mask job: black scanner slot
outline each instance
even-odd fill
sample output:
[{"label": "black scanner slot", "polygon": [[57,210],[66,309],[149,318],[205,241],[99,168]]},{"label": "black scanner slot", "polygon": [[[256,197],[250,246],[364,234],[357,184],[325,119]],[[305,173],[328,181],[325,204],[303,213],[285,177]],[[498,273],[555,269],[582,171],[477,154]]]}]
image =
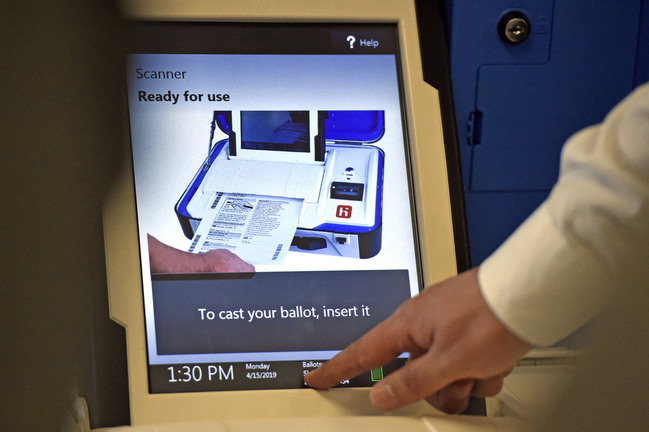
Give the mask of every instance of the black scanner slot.
[{"label": "black scanner slot", "polygon": [[321,237],[299,237],[295,236],[292,241],[292,246],[296,246],[298,249],[305,250],[316,250],[323,249],[327,247],[326,240]]}]

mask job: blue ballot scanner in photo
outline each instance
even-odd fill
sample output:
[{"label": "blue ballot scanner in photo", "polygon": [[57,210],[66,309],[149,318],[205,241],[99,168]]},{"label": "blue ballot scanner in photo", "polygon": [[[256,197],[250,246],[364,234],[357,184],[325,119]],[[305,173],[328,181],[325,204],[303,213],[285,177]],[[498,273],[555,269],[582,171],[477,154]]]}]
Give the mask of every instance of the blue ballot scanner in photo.
[{"label": "blue ballot scanner in photo", "polygon": [[[176,212],[185,236],[191,239],[216,194],[241,194],[285,197],[303,200],[302,210],[290,250],[355,258],[371,258],[381,250],[383,177],[384,153],[377,145],[384,133],[384,111],[306,111],[215,111],[211,125],[209,144],[209,154],[176,205]],[[229,137],[213,144],[216,128]]]}]

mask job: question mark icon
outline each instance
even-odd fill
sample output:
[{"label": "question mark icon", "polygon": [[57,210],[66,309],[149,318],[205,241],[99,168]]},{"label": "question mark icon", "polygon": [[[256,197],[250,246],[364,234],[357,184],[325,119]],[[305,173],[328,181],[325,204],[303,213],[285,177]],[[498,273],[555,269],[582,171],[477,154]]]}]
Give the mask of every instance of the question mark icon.
[{"label": "question mark icon", "polygon": [[349,42],[350,48],[351,49],[355,48],[353,46],[356,40],[356,39],[353,35],[349,35],[346,40]]}]

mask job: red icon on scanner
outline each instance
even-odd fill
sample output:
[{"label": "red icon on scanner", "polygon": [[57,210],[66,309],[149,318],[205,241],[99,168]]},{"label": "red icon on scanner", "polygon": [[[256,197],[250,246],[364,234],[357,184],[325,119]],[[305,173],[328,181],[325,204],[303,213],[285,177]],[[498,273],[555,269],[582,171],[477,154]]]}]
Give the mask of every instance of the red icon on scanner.
[{"label": "red icon on scanner", "polygon": [[348,205],[338,205],[337,208],[336,213],[336,217],[339,218],[344,218],[346,219],[351,218],[352,212],[352,207]]}]

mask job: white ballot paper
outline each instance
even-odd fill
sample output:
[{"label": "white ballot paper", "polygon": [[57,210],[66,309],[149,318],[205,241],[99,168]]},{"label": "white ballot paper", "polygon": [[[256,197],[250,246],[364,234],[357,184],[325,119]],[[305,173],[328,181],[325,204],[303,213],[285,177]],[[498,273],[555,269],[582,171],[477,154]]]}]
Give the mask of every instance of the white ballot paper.
[{"label": "white ballot paper", "polygon": [[209,208],[205,213],[192,241],[189,252],[202,253],[215,249],[228,249],[245,261],[253,265],[272,264],[282,264],[295,234],[303,203],[303,199],[218,192],[213,195]]}]

